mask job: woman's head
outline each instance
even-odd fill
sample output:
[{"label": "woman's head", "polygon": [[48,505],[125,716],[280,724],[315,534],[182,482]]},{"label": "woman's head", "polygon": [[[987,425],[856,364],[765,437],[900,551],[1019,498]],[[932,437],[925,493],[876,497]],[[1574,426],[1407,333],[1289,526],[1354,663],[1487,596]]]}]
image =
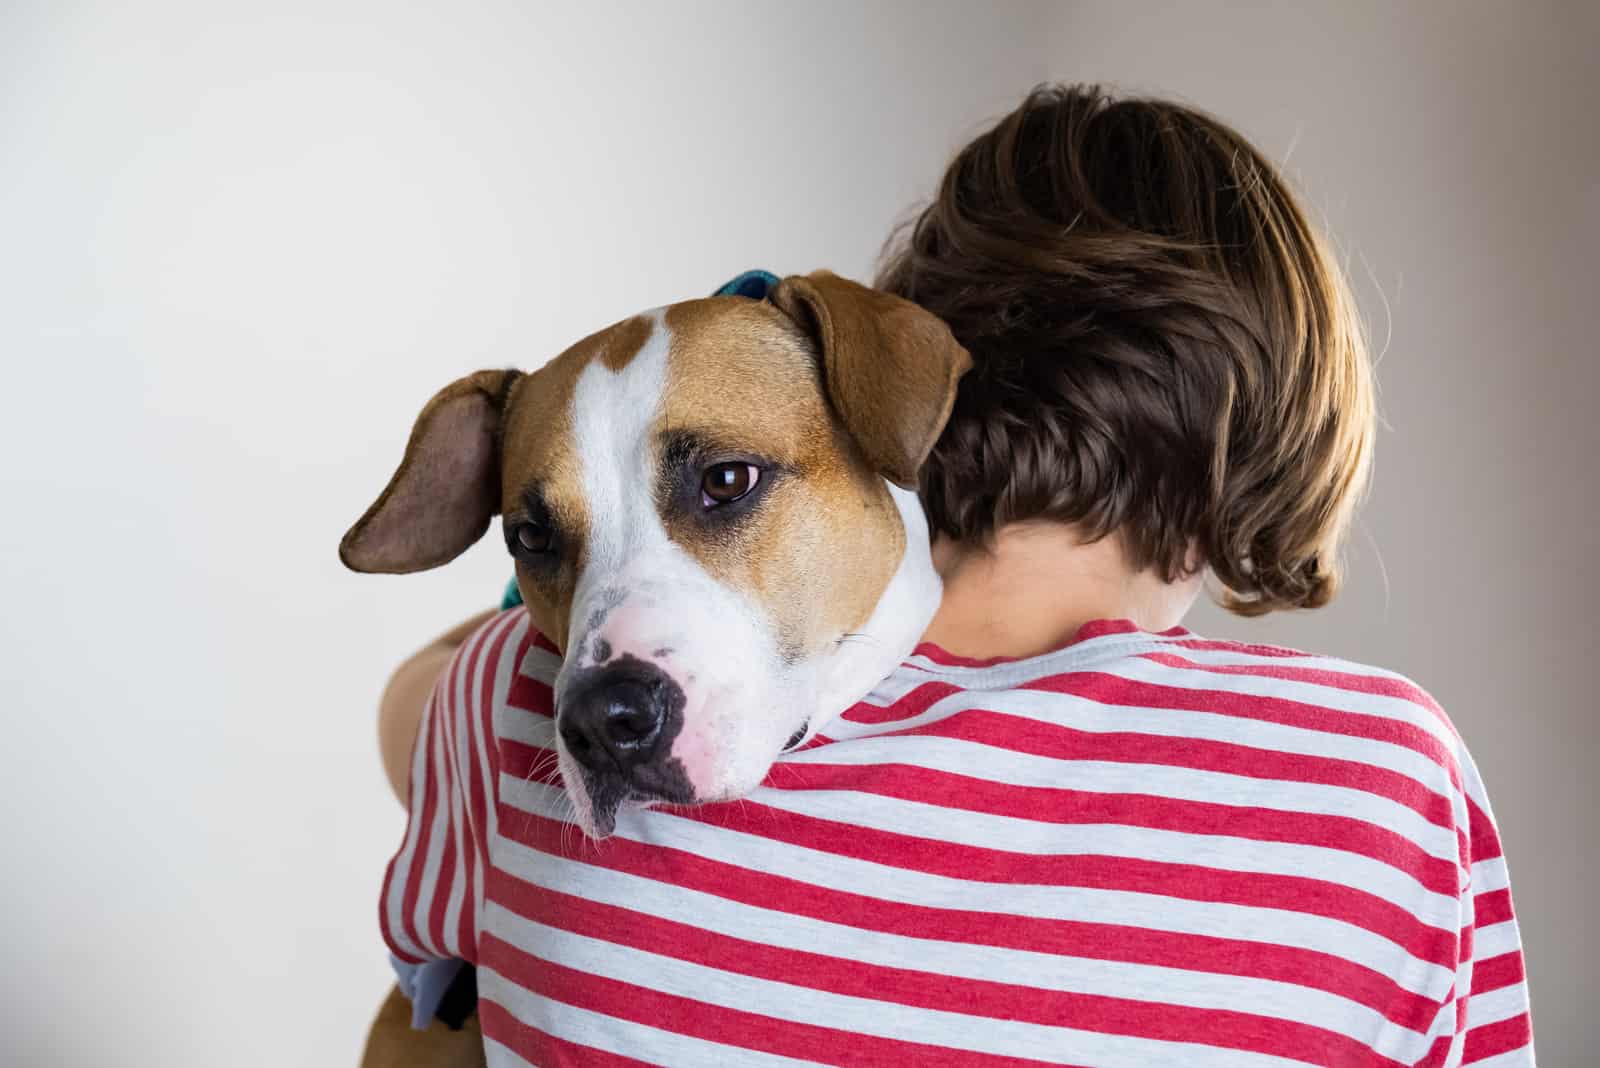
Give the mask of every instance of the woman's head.
[{"label": "woman's head", "polygon": [[1008,524],[1032,520],[1070,522],[1091,538],[1118,536],[1134,564],[1176,580],[1199,557],[1227,589],[1226,605],[1244,614],[1324,604],[1338,588],[1337,552],[1366,479],[1373,438],[1374,410],[1369,355],[1340,267],[1271,164],[1234,130],[1196,111],[1160,100],[1117,99],[1092,87],[1048,87],[1035,90],[1020,107],[961,151],[946,173],[937,197],[890,247],[877,284],[941,315],[974,358],[949,423],[922,472],[922,496],[935,534],[980,543]]}]

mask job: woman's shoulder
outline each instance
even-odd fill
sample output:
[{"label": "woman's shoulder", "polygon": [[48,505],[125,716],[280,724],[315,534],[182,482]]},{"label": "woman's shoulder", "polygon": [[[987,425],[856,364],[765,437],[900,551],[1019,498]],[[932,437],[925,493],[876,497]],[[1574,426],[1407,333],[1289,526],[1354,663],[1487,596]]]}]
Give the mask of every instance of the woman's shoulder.
[{"label": "woman's shoulder", "polygon": [[[973,698],[1020,708],[1045,705],[1040,714],[1090,719],[1098,730],[1137,725],[1134,729],[1231,738],[1249,746],[1351,750],[1377,761],[1390,760],[1396,746],[1453,772],[1462,755],[1461,739],[1442,706],[1422,685],[1397,671],[1340,657],[1264,643],[1208,638],[1182,628],[1153,633],[1110,622],[1085,627],[1074,642],[1051,653],[1022,660],[975,661],[947,655],[935,647],[923,646],[895,674],[900,690],[929,681],[990,696]],[[1060,695],[1058,703],[1042,695]]]}]

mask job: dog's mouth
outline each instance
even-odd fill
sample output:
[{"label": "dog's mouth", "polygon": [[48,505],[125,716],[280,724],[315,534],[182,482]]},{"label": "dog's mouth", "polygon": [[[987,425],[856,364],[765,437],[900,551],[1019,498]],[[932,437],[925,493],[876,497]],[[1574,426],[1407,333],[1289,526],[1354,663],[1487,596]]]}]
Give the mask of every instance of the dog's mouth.
[{"label": "dog's mouth", "polygon": [[637,767],[625,778],[612,774],[599,774],[585,769],[582,775],[590,821],[593,825],[593,837],[600,838],[614,833],[618,813],[624,804],[647,805],[660,803],[673,804],[695,804],[694,792],[676,761],[668,761],[665,765]]}]

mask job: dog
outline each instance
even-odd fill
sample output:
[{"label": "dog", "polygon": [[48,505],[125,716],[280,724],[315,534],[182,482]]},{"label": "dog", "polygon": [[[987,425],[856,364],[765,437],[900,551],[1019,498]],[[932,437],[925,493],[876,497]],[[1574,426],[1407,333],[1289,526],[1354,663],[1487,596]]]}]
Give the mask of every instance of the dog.
[{"label": "dog", "polygon": [[479,540],[497,513],[530,620],[563,654],[555,685],[557,766],[580,828],[593,839],[609,835],[622,804],[705,803],[739,798],[760,784],[780,754],[803,744],[861,698],[911,652],[938,605],[941,589],[915,488],[919,469],[948,418],[969,357],[939,318],[908,302],[825,272],[785,278],[758,297],[721,295],[641,313],[583,339],[536,371],[484,370],[445,386],[421,411],[395,476],[340,543],[342,562],[359,572],[407,573],[444,565]]}]

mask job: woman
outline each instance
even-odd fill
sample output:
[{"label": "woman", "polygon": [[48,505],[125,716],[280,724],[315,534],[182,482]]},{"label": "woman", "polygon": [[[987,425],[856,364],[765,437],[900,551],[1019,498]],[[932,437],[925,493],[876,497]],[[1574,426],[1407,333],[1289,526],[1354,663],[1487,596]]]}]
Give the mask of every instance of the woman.
[{"label": "woman", "polygon": [[[1107,1063],[1532,1064],[1521,955],[1500,847],[1481,782],[1461,741],[1427,693],[1387,671],[1282,650],[1203,640],[1178,627],[1209,571],[1229,608],[1248,615],[1326,604],[1340,581],[1338,551],[1368,472],[1374,424],[1370,361],[1343,277],[1271,164],[1225,124],[1178,105],[1073,87],[1042,89],[957,155],[935,200],[891,251],[877,284],[939,314],[975,358],[949,423],[920,477],[945,595],[921,648],[885,687],[903,695],[846,720],[812,759],[834,771],[822,794],[860,799],[858,822],[808,816],[804,784],[770,783],[799,807],[724,806],[703,852],[673,837],[684,818],[656,814],[662,832],[585,855],[547,833],[477,854],[497,883],[459,950],[481,966],[483,1031],[494,1063],[606,1060],[757,1063],[762,1056],[841,1063]],[[385,762],[397,792],[442,790],[430,767],[497,768],[494,738],[466,758],[431,716],[413,784],[405,773],[429,692],[481,616],[416,655],[392,679],[381,714]],[[392,895],[418,915],[450,889],[448,876]],[[634,890],[598,913],[609,879]],[[416,941],[387,929],[393,946],[420,960]],[[548,858],[519,869],[516,850]]]}]

